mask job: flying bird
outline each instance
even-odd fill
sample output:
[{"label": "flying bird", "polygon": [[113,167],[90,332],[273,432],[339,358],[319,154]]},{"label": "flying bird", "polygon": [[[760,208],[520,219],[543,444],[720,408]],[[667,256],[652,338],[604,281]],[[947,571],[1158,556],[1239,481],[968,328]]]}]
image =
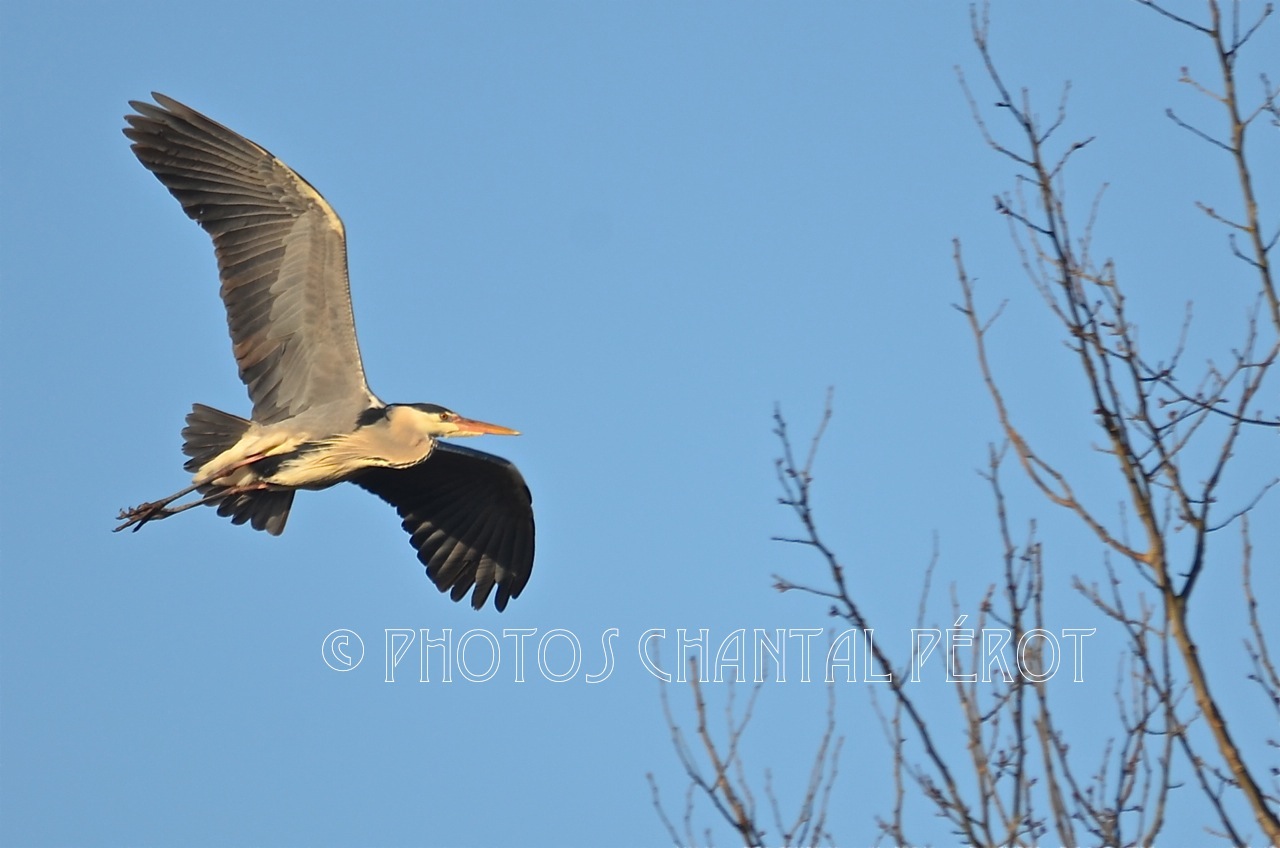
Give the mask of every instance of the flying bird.
[{"label": "flying bird", "polygon": [[[182,432],[192,485],[168,497],[120,511],[117,532],[203,505],[216,506],[218,514],[277,536],[283,531],[296,491],[353,482],[394,505],[429,578],[457,602],[471,592],[471,605],[479,610],[495,590],[494,606],[500,611],[523,590],[531,574],[534,552],[534,527],[530,492],[516,466],[498,456],[441,441],[462,436],[519,434],[516,430],[463,417],[445,407],[429,403],[385,404],[368,387],[357,342],[349,290],[344,226],[338,215],[312,185],[262,147],[172,98],[153,92],[155,103],[132,101],[124,132],[140,162],[151,171],[213,240],[234,356],[253,405],[249,420],[196,403]],[[173,505],[195,491],[199,498]]]}]

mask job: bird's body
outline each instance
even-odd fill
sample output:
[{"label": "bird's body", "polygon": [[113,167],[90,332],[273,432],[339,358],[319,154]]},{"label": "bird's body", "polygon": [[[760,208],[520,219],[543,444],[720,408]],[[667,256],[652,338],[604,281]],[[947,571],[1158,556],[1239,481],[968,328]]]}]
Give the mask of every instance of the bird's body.
[{"label": "bird's body", "polygon": [[[523,589],[532,567],[534,534],[529,492],[515,466],[495,456],[439,442],[443,438],[485,434],[514,435],[515,430],[462,417],[434,404],[384,404],[367,387],[356,339],[347,279],[345,230],[339,217],[312,186],[263,148],[173,99],[154,93],[157,105],[136,101],[125,130],[135,153],[213,238],[235,357],[254,406],[250,420],[196,404],[182,433],[192,485],[167,498],[121,512],[120,530],[172,515],[199,504],[217,505],[218,513],[273,534],[282,532],[297,489],[323,489],[344,481],[355,482],[396,506],[432,581],[458,601],[471,590],[473,607],[481,607],[496,586],[495,606],[500,610]],[[198,489],[201,499],[175,507],[168,504]]]}]

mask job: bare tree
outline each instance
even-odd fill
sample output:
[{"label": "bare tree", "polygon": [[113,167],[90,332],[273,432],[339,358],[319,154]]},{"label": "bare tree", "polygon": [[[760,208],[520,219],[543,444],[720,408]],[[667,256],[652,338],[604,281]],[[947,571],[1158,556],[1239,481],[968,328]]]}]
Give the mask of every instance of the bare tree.
[{"label": "bare tree", "polygon": [[[838,772],[838,762],[844,739],[835,735],[835,689],[829,689],[825,728],[817,746],[808,781],[794,815],[784,815],[768,769],[763,772],[764,792],[769,818],[759,809],[751,777],[747,773],[740,746],[762,687],[756,683],[742,712],[737,713],[734,689],[730,687],[724,710],[724,739],[719,741],[710,725],[709,710],[700,685],[697,660],[690,659],[689,683],[695,711],[695,744],[691,745],[672,711],[665,687],[661,691],[662,706],[675,750],[688,779],[679,827],[672,821],[661,799],[660,789],[652,773],[647,775],[655,808],[674,845],[714,845],[710,827],[699,834],[695,822],[696,800],[707,799],[719,817],[733,828],[743,845],[755,847],[769,844],[812,846],[835,843],[826,825],[831,794]],[[772,822],[772,832],[765,822]]]},{"label": "bare tree", "polygon": [[[952,245],[963,314],[974,343],[978,367],[995,411],[1002,443],[990,449],[984,476],[992,493],[1003,568],[981,600],[979,630],[990,624],[1008,631],[1014,644],[1044,626],[1044,545],[1033,522],[1019,539],[1008,515],[1001,474],[1010,460],[1049,503],[1066,511],[1094,536],[1103,552],[1095,574],[1075,576],[1073,585],[1104,617],[1126,646],[1115,685],[1115,732],[1099,752],[1070,743],[1043,675],[1018,673],[980,684],[971,672],[953,687],[966,732],[963,751],[936,732],[918,695],[902,683],[915,657],[896,659],[874,645],[876,670],[891,673],[887,704],[872,696],[893,755],[894,806],[877,820],[886,840],[908,845],[913,811],[922,804],[944,818],[966,844],[1035,845],[1052,835],[1063,844],[1153,844],[1167,826],[1173,792],[1195,791],[1203,801],[1207,831],[1242,845],[1257,831],[1272,845],[1280,844],[1280,744],[1273,729],[1236,725],[1201,654],[1211,635],[1195,631],[1190,616],[1204,580],[1239,582],[1248,617],[1241,640],[1258,693],[1280,719],[1280,677],[1263,622],[1277,613],[1253,592],[1254,543],[1249,519],[1279,480],[1275,476],[1242,495],[1231,484],[1249,431],[1280,427],[1280,404],[1263,389],[1280,356],[1280,302],[1270,260],[1280,232],[1266,217],[1253,178],[1253,129],[1280,126],[1280,89],[1262,74],[1252,97],[1243,96],[1238,59],[1273,12],[1270,4],[1246,20],[1241,3],[1207,0],[1203,21],[1176,14],[1154,0],[1134,0],[1206,45],[1214,63],[1212,82],[1184,69],[1181,82],[1222,108],[1220,129],[1196,126],[1169,110],[1172,126],[1192,133],[1234,165],[1234,196],[1196,203],[1227,234],[1228,259],[1256,289],[1255,307],[1205,366],[1190,364],[1186,341],[1193,314],[1189,306],[1178,343],[1164,352],[1145,350],[1116,265],[1094,251],[1101,191],[1083,216],[1067,203],[1064,175],[1091,138],[1065,139],[1067,90],[1047,121],[1040,118],[1027,91],[1008,86],[992,53],[987,7],[971,11],[972,35],[996,109],[990,117],[962,74],[961,84],[984,142],[1015,168],[1014,188],[996,197],[995,210],[1007,219],[1018,264],[1061,330],[1061,340],[1090,397],[1098,451],[1105,455],[1122,499],[1117,509],[1099,507],[1080,494],[1073,456],[1036,444],[1019,422],[1017,398],[1008,397],[989,355],[1002,304],[984,312],[958,240]],[[801,530],[787,541],[815,550],[824,568],[820,582],[776,578],[776,588],[821,598],[831,615],[864,632],[872,628],[870,599],[852,596],[844,563],[820,535],[812,493],[816,453],[831,413],[830,399],[804,460],[798,459],[783,416],[775,412],[781,502],[792,511]],[[707,733],[705,704],[695,681],[692,685],[698,736],[712,771],[700,771],[665,697],[663,702],[677,752],[690,779],[681,834],[663,813],[673,843],[694,844],[694,798],[706,797],[748,845],[764,844],[739,748],[757,691],[740,721],[727,716],[728,740],[718,743]],[[924,569],[921,622],[933,573],[933,561]],[[976,641],[966,667],[973,673],[984,660]],[[828,837],[824,820],[806,832],[814,842]],[[830,749],[833,724],[819,749],[817,772]],[[1177,788],[1188,774],[1193,789]]]}]

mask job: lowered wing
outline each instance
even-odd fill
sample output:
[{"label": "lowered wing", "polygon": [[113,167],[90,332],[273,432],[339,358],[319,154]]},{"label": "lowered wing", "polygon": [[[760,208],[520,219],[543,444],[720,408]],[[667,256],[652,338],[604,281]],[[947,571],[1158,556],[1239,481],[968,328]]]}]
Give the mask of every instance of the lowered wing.
[{"label": "lowered wing", "polygon": [[441,592],[449,591],[453,600],[461,600],[473,586],[471,605],[479,610],[496,586],[495,607],[501,612],[511,598],[519,597],[531,574],[534,552],[534,525],[530,494],[522,476],[511,462],[487,453],[438,441],[432,454],[425,461],[405,469],[375,468],[363,472],[352,480],[395,506],[429,576]]}]

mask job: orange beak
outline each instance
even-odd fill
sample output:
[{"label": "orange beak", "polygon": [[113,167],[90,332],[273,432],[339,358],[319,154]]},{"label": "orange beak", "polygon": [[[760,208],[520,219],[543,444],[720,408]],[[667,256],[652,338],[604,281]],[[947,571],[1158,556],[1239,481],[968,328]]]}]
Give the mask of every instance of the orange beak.
[{"label": "orange beak", "polygon": [[459,429],[455,435],[469,436],[478,435],[504,435],[511,436],[520,435],[519,431],[499,425],[466,418],[460,416],[453,422]]}]

